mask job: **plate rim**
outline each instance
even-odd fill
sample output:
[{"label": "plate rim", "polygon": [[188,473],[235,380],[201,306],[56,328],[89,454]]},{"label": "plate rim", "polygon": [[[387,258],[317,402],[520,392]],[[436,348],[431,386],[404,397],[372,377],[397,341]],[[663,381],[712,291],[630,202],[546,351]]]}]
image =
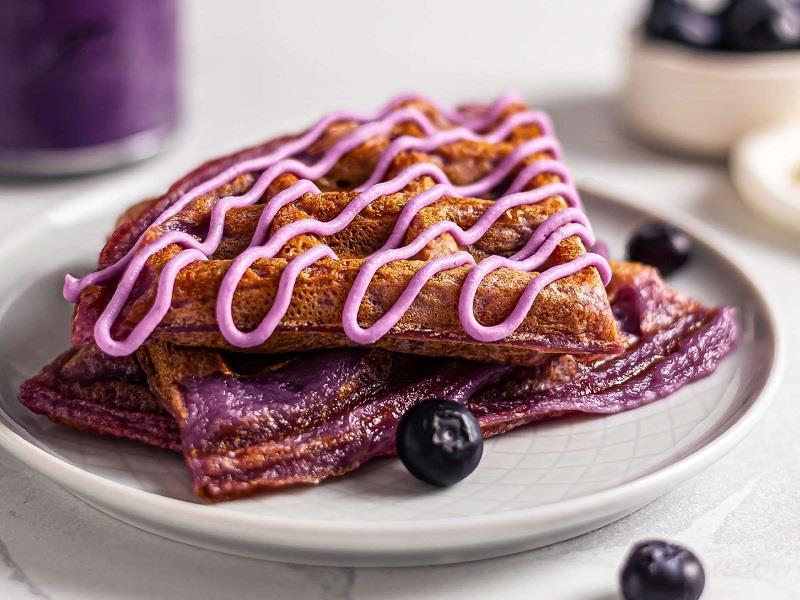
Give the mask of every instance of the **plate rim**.
[{"label": "plate rim", "polygon": [[[26,464],[94,506],[87,496],[104,500],[103,504],[115,517],[125,520],[114,507],[125,506],[125,514],[134,514],[163,528],[167,524],[192,523],[192,534],[204,534],[220,540],[219,527],[234,527],[247,538],[273,546],[282,544],[278,537],[264,539],[246,532],[291,535],[314,534],[314,544],[302,543],[306,553],[362,548],[366,551],[402,552],[404,548],[395,545],[424,530],[425,538],[409,550],[426,548],[437,536],[453,536],[437,547],[462,547],[454,539],[465,539],[464,532],[514,530],[529,530],[533,527],[561,522],[567,526],[582,516],[585,521],[624,505],[633,505],[631,499],[635,498],[649,502],[672,485],[683,481],[717,461],[743,439],[769,407],[781,378],[785,357],[784,342],[769,293],[753,274],[745,272],[726,252],[726,245],[714,231],[692,216],[683,214],[678,217],[639,204],[618,193],[611,194],[581,185],[581,193],[624,208],[646,217],[675,223],[735,272],[746,285],[766,319],[772,342],[768,373],[760,390],[756,391],[752,401],[723,432],[677,460],[622,484],[577,497],[536,506],[486,514],[429,519],[422,521],[330,521],[230,510],[223,504],[211,505],[195,503],[135,488],[90,472],[37,446],[15,430],[15,421],[0,411],[0,446]],[[48,224],[63,226],[108,212],[108,191],[119,192],[118,185],[105,183],[50,208],[35,222],[20,228],[0,244],[0,255]],[[131,191],[152,189],[130,184]],[[0,319],[7,308],[5,301],[0,308]],[[106,500],[113,497],[119,498],[111,504]],[[151,510],[161,515],[154,519]],[[359,539],[345,540],[348,535]]]}]

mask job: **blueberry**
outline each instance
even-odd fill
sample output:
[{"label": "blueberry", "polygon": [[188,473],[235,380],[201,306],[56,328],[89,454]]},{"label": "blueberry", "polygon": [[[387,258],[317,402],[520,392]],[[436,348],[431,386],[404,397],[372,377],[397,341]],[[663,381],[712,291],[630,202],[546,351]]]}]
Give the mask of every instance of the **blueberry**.
[{"label": "blueberry", "polygon": [[722,12],[723,40],[725,47],[733,50],[748,51],[758,51],[781,50],[800,48],[800,3],[795,0],[735,0]]},{"label": "blueberry", "polygon": [[651,37],[678,42],[685,45],[700,48],[717,48],[721,39],[721,25],[718,16],[698,12],[682,0],[653,0],[645,24],[645,30]]},{"label": "blueberry", "polygon": [[439,486],[451,485],[465,478],[477,467],[483,453],[483,437],[477,420],[466,407],[456,402],[435,398],[419,403],[407,411],[398,424],[396,444],[398,455],[410,473],[422,481]]},{"label": "blueberry", "polygon": [[633,547],[620,574],[620,582],[624,600],[696,600],[700,598],[705,584],[705,575],[703,567],[697,556],[684,547],[661,540],[651,540],[642,542]]},{"label": "blueberry", "polygon": [[678,270],[689,260],[692,248],[692,242],[690,237],[679,229],[662,222],[651,222],[640,227],[629,240],[627,247],[627,256],[630,261],[645,263],[658,268],[662,275],[667,276]]}]

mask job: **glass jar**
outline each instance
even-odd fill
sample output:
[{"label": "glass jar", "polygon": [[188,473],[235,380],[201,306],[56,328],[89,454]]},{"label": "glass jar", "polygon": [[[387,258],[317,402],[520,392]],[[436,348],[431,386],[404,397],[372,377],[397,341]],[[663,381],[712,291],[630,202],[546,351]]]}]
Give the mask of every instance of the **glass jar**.
[{"label": "glass jar", "polygon": [[50,175],[84,173],[109,168],[151,156],[158,152],[175,126],[178,112],[177,73],[178,48],[176,14],[176,0],[4,0],[0,16],[0,170],[26,174]]}]

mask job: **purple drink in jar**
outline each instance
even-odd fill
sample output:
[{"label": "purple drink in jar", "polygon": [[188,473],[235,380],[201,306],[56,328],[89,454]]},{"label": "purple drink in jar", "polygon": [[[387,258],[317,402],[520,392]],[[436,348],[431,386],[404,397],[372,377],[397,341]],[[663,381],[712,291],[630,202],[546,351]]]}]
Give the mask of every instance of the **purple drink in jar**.
[{"label": "purple drink in jar", "polygon": [[88,172],[112,167],[151,156],[160,150],[178,120],[176,0],[4,0],[0,16],[0,170],[32,174],[67,174]]}]

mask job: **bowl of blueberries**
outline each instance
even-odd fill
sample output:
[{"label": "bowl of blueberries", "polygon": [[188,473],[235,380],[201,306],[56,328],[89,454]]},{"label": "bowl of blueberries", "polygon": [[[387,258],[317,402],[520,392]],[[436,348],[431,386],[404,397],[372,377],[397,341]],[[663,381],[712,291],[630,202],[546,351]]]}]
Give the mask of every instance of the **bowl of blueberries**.
[{"label": "bowl of blueberries", "polygon": [[698,0],[651,0],[644,22],[632,35],[625,83],[620,98],[622,114],[625,124],[638,136],[661,147],[702,156],[724,157],[741,136],[754,129],[800,117],[800,0],[732,0],[716,2],[711,6]]}]

